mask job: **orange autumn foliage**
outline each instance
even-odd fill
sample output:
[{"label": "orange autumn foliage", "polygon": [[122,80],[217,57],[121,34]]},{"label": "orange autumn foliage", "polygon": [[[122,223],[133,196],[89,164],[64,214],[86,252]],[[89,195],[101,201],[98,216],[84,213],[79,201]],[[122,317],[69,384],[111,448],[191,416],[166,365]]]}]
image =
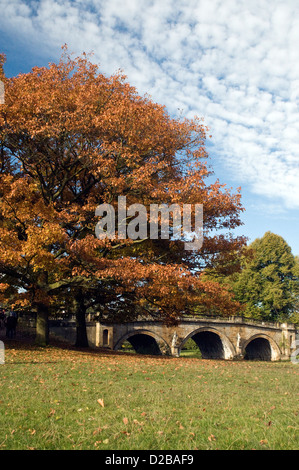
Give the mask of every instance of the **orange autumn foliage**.
[{"label": "orange autumn foliage", "polygon": [[[206,129],[201,119],[172,119],[164,107],[155,103],[147,96],[141,97],[121,73],[106,78],[85,54],[71,59],[66,48],[59,63],[40,68],[36,67],[30,72],[10,79],[3,77],[5,84],[5,104],[0,107],[1,164],[0,173],[0,275],[19,290],[15,298],[21,305],[34,305],[43,312],[50,306],[72,290],[79,288],[87,294],[91,287],[106,292],[111,302],[111,284],[116,295],[128,295],[145,314],[153,314],[166,321],[175,321],[182,312],[194,314],[194,306],[199,304],[203,311],[224,314],[233,314],[237,307],[225,287],[202,277],[205,267],[218,266],[219,270],[229,271],[234,264],[229,262],[242,248],[245,242],[244,237],[233,237],[230,231],[241,224],[240,215],[242,209],[239,190],[235,195],[218,181],[207,184],[207,178],[212,175],[207,163],[208,157],[205,147]],[[116,207],[119,195],[126,195],[127,204],[140,203],[147,207],[151,204],[203,204],[204,218],[204,244],[199,252],[184,251],[182,241],[156,240],[122,240],[96,239],[95,234],[96,218],[95,209],[99,204],[108,203]],[[227,235],[217,235],[217,230],[227,230]],[[0,295],[5,299],[5,288]]]}]

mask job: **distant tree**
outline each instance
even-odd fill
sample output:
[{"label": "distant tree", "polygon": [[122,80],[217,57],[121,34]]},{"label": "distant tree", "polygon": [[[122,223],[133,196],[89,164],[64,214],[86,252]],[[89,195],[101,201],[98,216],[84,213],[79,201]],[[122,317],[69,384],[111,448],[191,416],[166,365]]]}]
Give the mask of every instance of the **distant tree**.
[{"label": "distant tree", "polygon": [[298,308],[298,281],[299,277],[298,262],[297,263],[290,247],[282,237],[269,231],[261,238],[256,240],[248,246],[248,251],[251,256],[244,257],[242,269],[240,273],[233,276],[232,285],[236,298],[240,303],[245,304],[245,310],[244,314],[247,316],[261,318],[268,320],[281,321],[289,320]]},{"label": "distant tree", "polygon": [[[296,298],[295,297],[294,308],[292,315],[291,313],[290,320],[291,322],[297,325],[299,325],[299,289],[298,289],[295,294]],[[295,265],[294,269],[295,277],[299,283],[299,256],[295,256]]]}]

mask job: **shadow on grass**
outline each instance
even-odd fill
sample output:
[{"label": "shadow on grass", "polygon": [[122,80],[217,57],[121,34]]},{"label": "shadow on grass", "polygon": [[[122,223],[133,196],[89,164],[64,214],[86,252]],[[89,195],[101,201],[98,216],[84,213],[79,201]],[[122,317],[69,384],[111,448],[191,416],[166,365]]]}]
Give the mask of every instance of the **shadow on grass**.
[{"label": "shadow on grass", "polygon": [[[84,356],[98,357],[105,358],[103,357],[120,356],[124,357],[127,356],[132,358],[132,356],[139,357],[147,357],[154,358],[158,360],[165,359],[171,360],[176,358],[171,356],[161,355],[163,356],[144,354],[133,354],[130,352],[120,351],[116,351],[105,348],[79,347],[58,339],[50,337],[49,345],[43,346],[35,345],[35,337],[23,336],[19,333],[16,338],[10,339],[5,337],[5,332],[4,334],[0,332],[0,340],[4,341],[5,351],[12,351],[37,352],[47,352],[51,353],[51,351],[56,352],[60,351],[62,352],[79,353]],[[6,360],[4,364],[23,364],[28,363],[32,364],[51,363],[58,363],[60,360],[47,361],[44,360],[40,361],[37,359],[32,361],[28,360],[20,361]]]}]

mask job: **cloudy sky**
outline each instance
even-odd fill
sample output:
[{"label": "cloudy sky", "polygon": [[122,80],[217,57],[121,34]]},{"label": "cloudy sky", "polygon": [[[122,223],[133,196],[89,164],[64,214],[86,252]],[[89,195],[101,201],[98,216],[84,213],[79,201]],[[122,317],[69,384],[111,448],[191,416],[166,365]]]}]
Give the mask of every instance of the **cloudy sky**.
[{"label": "cloudy sky", "polygon": [[172,116],[203,117],[213,136],[208,145],[211,162],[218,178],[232,188],[242,187],[243,203],[246,210],[243,216],[244,225],[236,233],[249,236],[249,243],[269,230],[283,236],[292,248],[294,254],[299,254],[299,11],[299,0],[68,0],[0,0],[0,51],[7,55],[6,74],[12,76],[59,59],[62,45],[66,43],[73,53],[93,52],[92,60],[100,64],[102,72],[109,76],[121,68],[140,94],[149,93],[154,101],[165,105]]}]

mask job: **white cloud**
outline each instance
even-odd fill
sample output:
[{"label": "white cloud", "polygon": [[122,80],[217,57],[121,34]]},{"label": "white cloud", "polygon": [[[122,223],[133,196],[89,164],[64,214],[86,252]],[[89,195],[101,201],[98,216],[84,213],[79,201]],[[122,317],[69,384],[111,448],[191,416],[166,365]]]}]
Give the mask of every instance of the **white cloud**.
[{"label": "white cloud", "polygon": [[48,54],[57,54],[61,45],[67,43],[70,49],[76,53],[94,51],[94,60],[100,63],[104,72],[110,74],[121,68],[127,74],[129,82],[136,86],[140,93],[149,93],[155,101],[165,104],[171,113],[178,114],[178,108],[191,118],[195,114],[203,116],[213,135],[213,150],[241,184],[245,182],[251,186],[252,191],[273,199],[279,198],[288,208],[299,208],[299,68],[298,53],[299,31],[299,5],[297,0],[225,0],[125,0],[73,0],[44,0],[28,2],[24,0],[0,0],[2,5],[2,28]]}]

